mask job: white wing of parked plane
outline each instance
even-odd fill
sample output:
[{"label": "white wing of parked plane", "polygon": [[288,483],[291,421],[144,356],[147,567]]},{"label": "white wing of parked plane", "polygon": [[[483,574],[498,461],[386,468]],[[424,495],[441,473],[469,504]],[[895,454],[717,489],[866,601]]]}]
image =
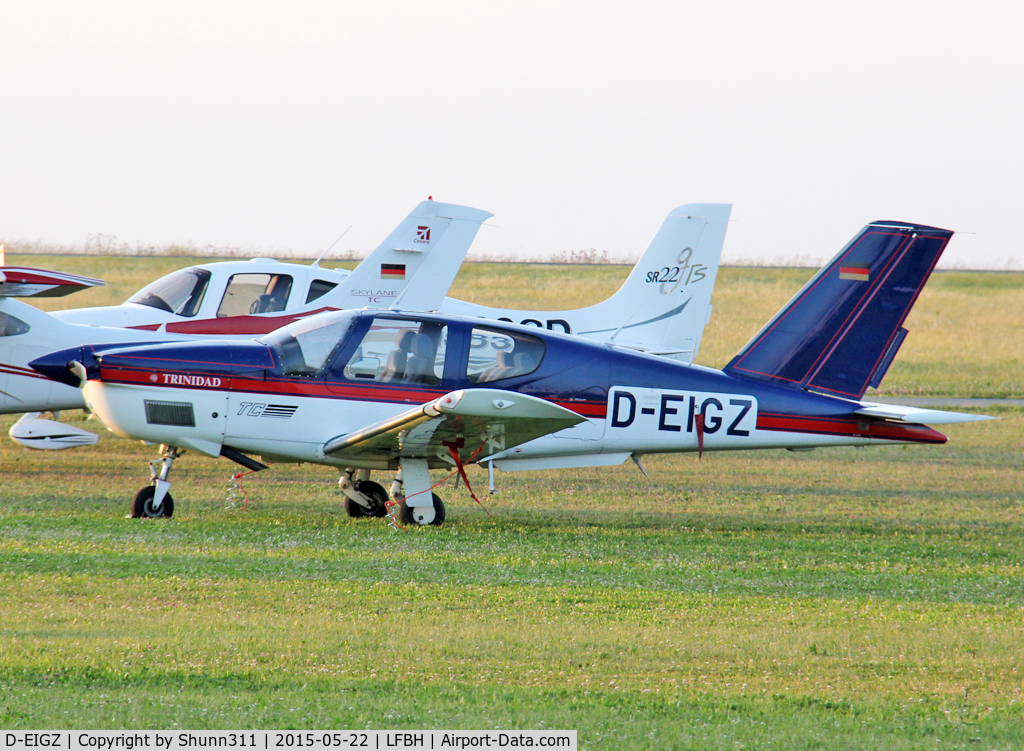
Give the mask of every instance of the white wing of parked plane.
[{"label": "white wing of parked plane", "polygon": [[524,394],[494,389],[474,389],[456,391],[355,432],[336,437],[325,444],[323,454],[339,459],[379,459],[416,458],[427,459],[431,466],[449,466],[452,460],[450,447],[455,448],[463,461],[488,455],[570,427],[584,421],[580,415],[546,400]]},{"label": "white wing of parked plane", "polygon": [[104,281],[84,276],[26,267],[0,266],[0,297],[61,297],[87,288],[106,285]]}]

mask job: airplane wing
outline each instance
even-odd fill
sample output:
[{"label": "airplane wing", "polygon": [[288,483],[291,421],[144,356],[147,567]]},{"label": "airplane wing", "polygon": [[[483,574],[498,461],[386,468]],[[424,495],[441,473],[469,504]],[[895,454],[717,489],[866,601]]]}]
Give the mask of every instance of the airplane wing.
[{"label": "airplane wing", "polygon": [[2,266],[0,270],[0,297],[61,297],[86,288],[105,285],[104,281],[88,277],[40,269],[24,267]]},{"label": "airplane wing", "polygon": [[540,398],[496,389],[472,389],[456,391],[355,432],[338,436],[325,443],[324,454],[338,458],[368,459],[425,458],[439,466],[451,462],[450,446],[455,446],[462,461],[472,461],[580,423],[585,419],[576,413]]}]

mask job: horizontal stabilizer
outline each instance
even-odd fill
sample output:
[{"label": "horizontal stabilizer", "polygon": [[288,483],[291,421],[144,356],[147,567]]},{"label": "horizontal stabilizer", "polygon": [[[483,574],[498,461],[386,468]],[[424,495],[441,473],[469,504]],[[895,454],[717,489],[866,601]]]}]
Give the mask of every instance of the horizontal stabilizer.
[{"label": "horizontal stabilizer", "polygon": [[990,416],[960,413],[898,405],[862,402],[862,408],[855,410],[855,414],[870,417],[890,419],[908,423],[932,425],[960,423],[996,419]]},{"label": "horizontal stabilizer", "polygon": [[105,285],[105,281],[82,276],[40,269],[23,267],[3,266],[0,270],[0,297],[61,297],[83,289]]},{"label": "horizontal stabilizer", "polygon": [[808,389],[859,399],[869,386],[877,388],[908,331],[901,327],[952,235],[953,231],[897,222],[876,222],[865,227],[832,261],[816,274],[778,314],[743,348],[723,370],[737,377],[790,384]]}]

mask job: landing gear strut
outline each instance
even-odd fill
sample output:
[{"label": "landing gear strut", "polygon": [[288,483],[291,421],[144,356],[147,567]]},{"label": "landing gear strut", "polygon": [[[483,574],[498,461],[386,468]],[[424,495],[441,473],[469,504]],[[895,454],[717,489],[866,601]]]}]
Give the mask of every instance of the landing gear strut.
[{"label": "landing gear strut", "polygon": [[431,492],[431,481],[427,461],[422,459],[402,459],[392,487],[392,497],[400,501],[401,517],[402,524],[410,524],[439,526],[444,523],[446,516],[444,504],[438,496]]},{"label": "landing gear strut", "polygon": [[344,504],[347,514],[352,518],[375,517],[384,517],[387,513],[386,503],[389,499],[387,492],[382,486],[369,480],[370,470],[364,469],[344,469],[339,479],[339,485],[346,498]]},{"label": "landing gear strut", "polygon": [[170,484],[167,478],[175,460],[185,453],[186,451],[164,444],[160,446],[161,458],[150,462],[150,469],[152,476],[151,484],[140,489],[135,495],[132,505],[132,518],[168,518],[173,515],[174,505],[173,499],[169,492]]}]

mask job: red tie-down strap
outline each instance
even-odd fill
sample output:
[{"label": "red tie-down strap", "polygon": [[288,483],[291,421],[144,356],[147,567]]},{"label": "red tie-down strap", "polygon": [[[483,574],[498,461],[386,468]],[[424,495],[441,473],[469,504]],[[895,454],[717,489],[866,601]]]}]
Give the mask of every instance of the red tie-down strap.
[{"label": "red tie-down strap", "polygon": [[698,446],[698,454],[699,460],[702,459],[703,449],[704,451],[704,415],[699,413],[695,415],[695,421]]},{"label": "red tie-down strap", "polygon": [[[430,492],[435,488],[443,484],[456,474],[460,475],[474,501],[478,503],[488,516],[491,516],[488,509],[477,497],[473,491],[464,470],[464,464],[459,457],[458,449],[464,447],[464,439],[460,437],[453,441],[442,442],[442,444],[449,449],[457,468],[455,472],[450,473],[426,490],[404,497],[405,502],[411,497],[421,493]],[[388,500],[385,505],[391,520],[388,525],[396,529],[402,527],[392,509],[400,505],[400,501]],[[486,438],[468,459],[472,461],[480,454],[487,443]]]},{"label": "red tie-down strap", "polygon": [[[459,474],[466,486],[469,493],[472,498],[485,512],[490,517],[489,511],[476,496],[472,488],[464,469],[464,465],[457,450],[465,446],[464,439],[461,437],[453,441],[445,441],[441,443],[448,448],[456,465]],[[473,452],[470,458],[471,461],[479,454],[486,442],[486,439],[477,450]]]}]

